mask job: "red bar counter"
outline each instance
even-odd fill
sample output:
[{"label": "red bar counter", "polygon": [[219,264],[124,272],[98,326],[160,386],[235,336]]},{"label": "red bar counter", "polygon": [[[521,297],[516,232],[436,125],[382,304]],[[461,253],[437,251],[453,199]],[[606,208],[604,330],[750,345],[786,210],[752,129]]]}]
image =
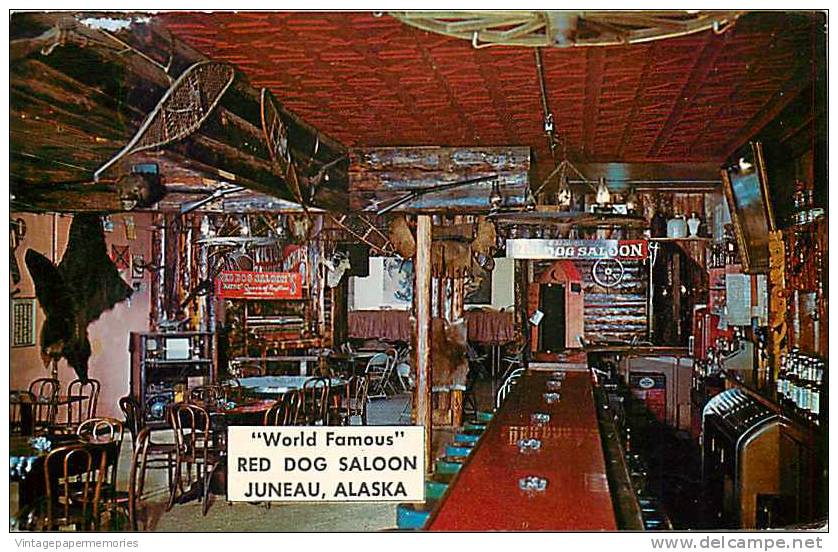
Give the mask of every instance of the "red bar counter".
[{"label": "red bar counter", "polygon": [[[485,431],[481,440],[433,513],[425,528],[436,531],[475,531],[498,530],[523,531],[549,530],[558,531],[617,530],[606,473],[604,457],[601,445],[592,387],[588,373],[568,373],[562,385],[558,402],[549,405],[544,399],[550,372],[529,372],[522,377]],[[544,492],[525,492],[519,489],[519,480],[530,475],[546,478],[548,483]],[[540,451],[521,454],[517,444],[520,439],[532,437],[542,440]],[[549,422],[538,426],[530,417],[535,411],[550,414]]]}]

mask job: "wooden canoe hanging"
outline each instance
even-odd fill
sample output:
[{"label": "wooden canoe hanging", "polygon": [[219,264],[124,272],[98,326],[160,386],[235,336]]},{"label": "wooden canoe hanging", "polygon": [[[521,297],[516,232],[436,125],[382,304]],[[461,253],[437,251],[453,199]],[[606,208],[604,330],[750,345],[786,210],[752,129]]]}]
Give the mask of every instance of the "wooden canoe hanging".
[{"label": "wooden canoe hanging", "polygon": [[290,151],[287,128],[283,120],[276,100],[271,92],[267,88],[262,88],[260,103],[262,130],[273,162],[291,190],[299,204],[305,208],[306,204],[304,200],[297,171]]},{"label": "wooden canoe hanging", "polygon": [[122,158],[133,153],[162,146],[187,137],[199,129],[214,110],[222,96],[233,82],[236,72],[229,64],[210,61],[202,61],[191,66],[183,72],[167,91],[126,146],[94,173],[94,178],[97,182],[101,174]]}]

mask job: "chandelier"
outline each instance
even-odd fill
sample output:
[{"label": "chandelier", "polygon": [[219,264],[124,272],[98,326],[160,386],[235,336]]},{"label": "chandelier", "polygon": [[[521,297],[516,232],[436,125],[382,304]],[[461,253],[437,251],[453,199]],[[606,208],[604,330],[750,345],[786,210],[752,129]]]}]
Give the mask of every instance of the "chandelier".
[{"label": "chandelier", "polygon": [[574,47],[626,45],[683,36],[712,29],[715,33],[720,34],[731,28],[744,11],[706,11],[702,10],[668,11],[520,11],[401,11],[389,12],[391,16],[407,24],[423,30],[470,41],[476,49],[496,45],[536,47]]}]

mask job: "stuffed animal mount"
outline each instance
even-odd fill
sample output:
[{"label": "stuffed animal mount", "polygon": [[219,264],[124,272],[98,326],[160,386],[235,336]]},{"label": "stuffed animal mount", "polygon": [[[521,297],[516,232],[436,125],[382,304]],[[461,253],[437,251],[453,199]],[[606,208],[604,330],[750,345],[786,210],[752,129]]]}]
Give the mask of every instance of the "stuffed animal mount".
[{"label": "stuffed animal mount", "polygon": [[329,288],[334,288],[339,285],[344,275],[351,267],[350,257],[346,252],[340,251],[336,251],[330,259],[321,259],[321,264],[326,268],[326,280]]},{"label": "stuffed animal mount", "polygon": [[[479,217],[475,222],[434,225],[433,229],[431,259],[433,277],[461,278],[479,275],[494,268],[493,254],[497,247],[497,233],[494,223],[484,217]],[[398,215],[389,224],[389,237],[397,252],[404,258],[414,258],[416,251],[416,240],[410,223],[405,215]]]},{"label": "stuffed animal mount", "polygon": [[[464,317],[452,322],[444,318],[432,318],[431,323],[431,330],[430,334],[431,346],[432,386],[437,389],[444,389],[465,388],[468,371],[467,340],[467,325]],[[410,322],[414,335],[416,334],[416,317],[410,316]]]},{"label": "stuffed animal mount", "polygon": [[44,255],[32,249],[28,249],[25,255],[25,263],[34,283],[36,296],[45,314],[40,336],[41,355],[45,365],[64,357],[83,382],[88,380],[88,362],[92,352],[87,330],[90,323],[98,319],[101,314],[132,295],[133,288],[122,279],[116,266],[108,255],[101,218],[95,215],[81,214],[74,217],[70,228],[68,244],[62,259],[57,266]]}]

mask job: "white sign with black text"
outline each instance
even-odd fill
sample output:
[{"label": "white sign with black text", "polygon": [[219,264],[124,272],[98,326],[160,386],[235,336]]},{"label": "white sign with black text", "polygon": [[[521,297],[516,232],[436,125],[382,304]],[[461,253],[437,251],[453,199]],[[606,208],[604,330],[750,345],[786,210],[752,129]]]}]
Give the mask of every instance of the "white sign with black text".
[{"label": "white sign with black text", "polygon": [[228,430],[228,500],[252,502],[266,501],[289,502],[375,502],[397,501],[419,502],[424,500],[424,432],[422,426],[329,426],[321,427],[279,426],[230,426]]}]

